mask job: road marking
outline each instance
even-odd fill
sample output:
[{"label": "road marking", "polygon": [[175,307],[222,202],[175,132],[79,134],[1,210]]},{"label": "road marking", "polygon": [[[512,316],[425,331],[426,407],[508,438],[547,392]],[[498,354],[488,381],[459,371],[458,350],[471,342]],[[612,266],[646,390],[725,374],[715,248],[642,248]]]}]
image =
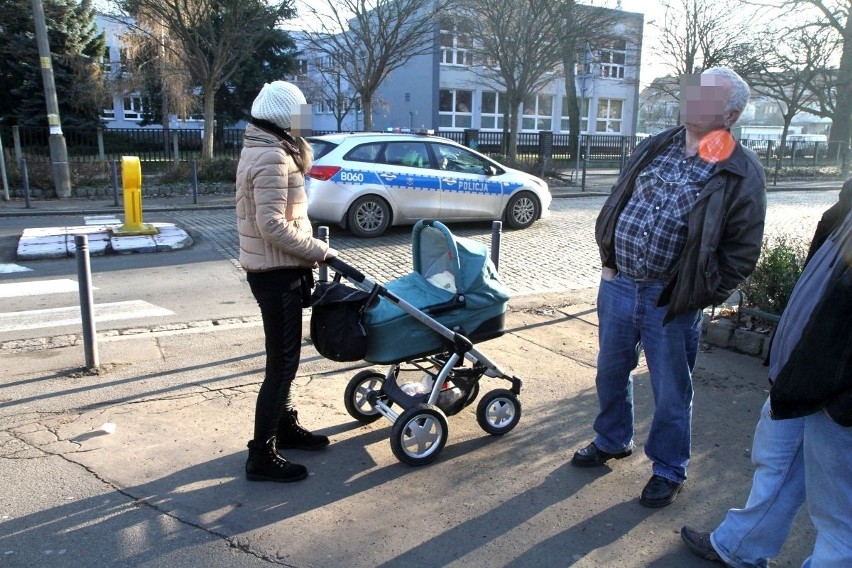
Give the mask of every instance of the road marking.
[{"label": "road marking", "polygon": [[15,264],[0,264],[0,274],[9,273],[32,271],[32,269],[28,268]]},{"label": "road marking", "polygon": [[[76,307],[58,308],[6,313],[0,314],[0,332],[64,326],[81,324],[80,306]],[[94,318],[96,323],[126,319],[148,317],[172,316],[174,312],[140,300],[130,301],[101,304],[94,305]]]},{"label": "road marking", "polygon": [[0,284],[0,298],[9,298],[21,296],[30,296],[52,294],[74,292],[79,291],[79,287],[78,282],[68,279],[56,279],[54,280],[49,280]]}]

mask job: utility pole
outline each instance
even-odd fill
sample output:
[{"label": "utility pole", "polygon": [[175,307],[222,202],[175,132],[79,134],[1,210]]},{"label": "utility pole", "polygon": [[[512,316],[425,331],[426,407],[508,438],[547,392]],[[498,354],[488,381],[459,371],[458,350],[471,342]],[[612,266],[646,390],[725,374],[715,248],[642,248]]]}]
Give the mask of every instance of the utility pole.
[{"label": "utility pole", "polygon": [[32,0],[32,4],[41,69],[46,102],[48,123],[50,131],[49,138],[49,144],[56,194],[58,198],[71,198],[71,188],[67,149],[61,126],[50,51],[48,42],[44,11],[41,0]]}]

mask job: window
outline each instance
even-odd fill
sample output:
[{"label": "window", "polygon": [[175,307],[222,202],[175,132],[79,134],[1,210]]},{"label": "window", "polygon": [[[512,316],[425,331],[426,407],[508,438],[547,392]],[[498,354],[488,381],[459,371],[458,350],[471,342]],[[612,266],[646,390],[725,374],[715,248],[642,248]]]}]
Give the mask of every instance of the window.
[{"label": "window", "polygon": [[600,133],[621,133],[622,115],[623,101],[614,99],[599,99],[596,126],[596,131]]},{"label": "window", "polygon": [[383,145],[382,143],[368,143],[356,147],[344,156],[344,160],[374,163]]},{"label": "window", "polygon": [[308,71],[308,59],[296,59],[296,75],[306,75]]},{"label": "window", "polygon": [[600,65],[601,67],[600,76],[605,78],[624,79],[625,73],[626,51],[626,40],[614,40],[607,45],[600,48]]},{"label": "window", "polygon": [[384,159],[380,161],[387,164],[418,168],[429,168],[431,164],[428,152],[425,143],[390,143],[385,147]]},{"label": "window", "polygon": [[505,102],[501,97],[501,92],[485,91],[482,94],[481,121],[481,129],[488,129],[503,130]]},{"label": "window", "polygon": [[115,118],[115,111],[114,107],[110,107],[102,110],[101,115],[101,119],[106,120],[114,120]]},{"label": "window", "polygon": [[586,97],[583,101],[580,117],[580,128],[581,132],[589,133],[590,104],[591,99]]},{"label": "window", "polygon": [[471,37],[467,26],[444,18],[441,24],[440,36],[441,56],[441,64],[448,65],[469,66],[472,62],[472,56],[470,52],[471,42]]},{"label": "window", "polygon": [[433,144],[433,149],[438,160],[439,170],[481,175],[487,175],[492,171],[492,167],[491,163],[472,153],[463,148],[441,144]]},{"label": "window", "polygon": [[126,96],[123,100],[123,108],[124,110],[123,115],[125,120],[141,120],[143,111],[141,96]]},{"label": "window", "polygon": [[552,127],[553,99],[553,95],[546,95],[540,94],[525,98],[523,106],[522,125],[522,130],[550,131]]},{"label": "window", "polygon": [[470,128],[472,121],[472,99],[473,92],[464,90],[447,90],[441,89],[439,97],[439,126],[442,128]]}]

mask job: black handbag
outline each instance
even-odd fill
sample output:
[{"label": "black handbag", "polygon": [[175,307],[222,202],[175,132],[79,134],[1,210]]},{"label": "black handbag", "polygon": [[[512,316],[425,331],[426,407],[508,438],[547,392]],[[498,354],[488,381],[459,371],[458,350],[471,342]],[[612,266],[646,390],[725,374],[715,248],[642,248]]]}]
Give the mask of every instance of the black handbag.
[{"label": "black handbag", "polygon": [[312,311],[310,325],[310,334],[312,342],[319,353],[329,359],[342,362],[362,360],[367,353],[367,331],[362,321],[364,313],[368,307],[371,300],[371,293],[348,286],[338,281],[318,283],[311,297]]}]

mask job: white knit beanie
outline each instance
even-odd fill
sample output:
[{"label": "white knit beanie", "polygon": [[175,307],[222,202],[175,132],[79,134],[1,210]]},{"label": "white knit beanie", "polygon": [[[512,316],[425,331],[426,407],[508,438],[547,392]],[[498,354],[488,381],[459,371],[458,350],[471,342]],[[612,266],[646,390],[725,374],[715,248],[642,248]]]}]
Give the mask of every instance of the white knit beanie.
[{"label": "white knit beanie", "polygon": [[306,104],[306,100],[300,89],[294,84],[283,81],[276,81],[265,84],[252,104],[251,115],[255,118],[269,121],[286,130],[291,127],[291,115],[299,113],[300,105]]}]

